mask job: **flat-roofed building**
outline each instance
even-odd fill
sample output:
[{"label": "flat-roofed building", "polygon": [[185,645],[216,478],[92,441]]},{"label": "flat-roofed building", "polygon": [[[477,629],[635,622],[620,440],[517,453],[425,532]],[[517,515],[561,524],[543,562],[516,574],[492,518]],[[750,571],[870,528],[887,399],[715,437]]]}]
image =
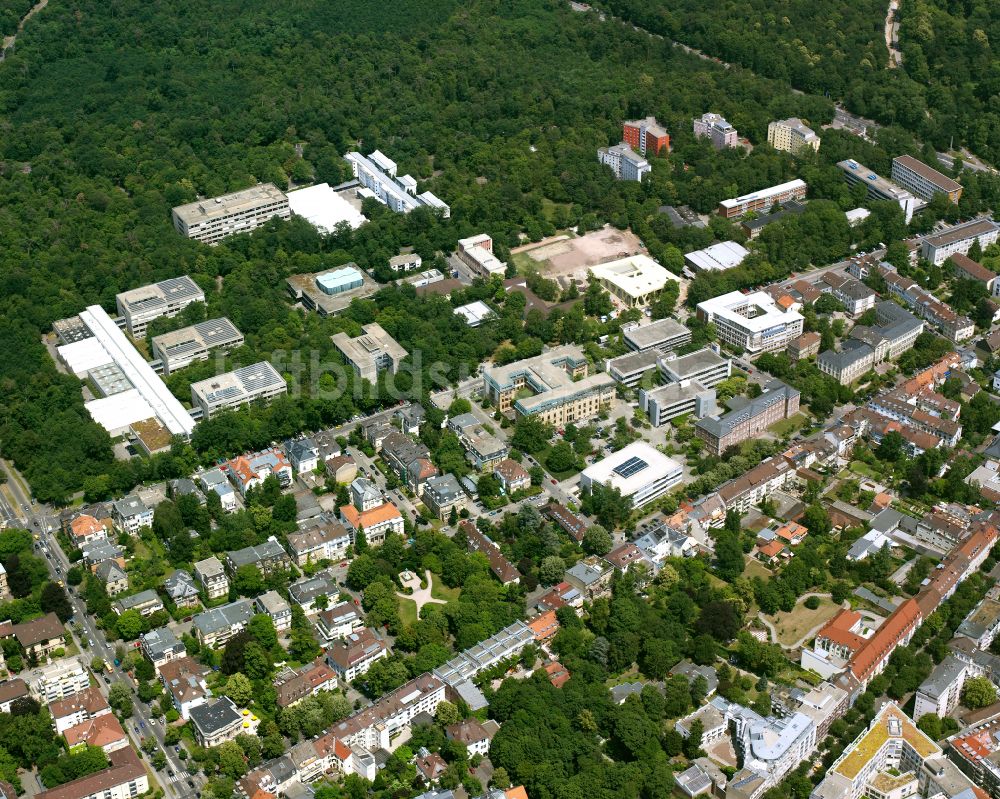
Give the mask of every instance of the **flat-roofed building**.
[{"label": "flat-roofed building", "polygon": [[203,418],[207,419],[220,410],[234,408],[260,400],[269,400],[287,392],[287,384],[279,372],[267,360],[191,384],[192,402],[203,410]]},{"label": "flat-roofed building", "polygon": [[173,317],[191,303],[205,301],[205,294],[189,276],[184,275],[116,294],[116,304],[119,315],[124,317],[127,331],[136,339],[145,338],[148,322],[161,317]]},{"label": "flat-roofed building", "polygon": [[723,241],[702,249],[687,253],[684,256],[686,266],[693,272],[716,271],[722,271],[739,266],[748,255],[749,251],[737,242],[729,241]]},{"label": "flat-roofed building", "polygon": [[665,318],[643,325],[622,326],[622,336],[625,343],[632,351],[643,352],[650,350],[672,350],[690,343],[692,339],[691,330],[676,320],[669,318]]},{"label": "flat-roofed building", "polygon": [[205,589],[208,600],[212,600],[228,594],[229,588],[229,581],[223,564],[217,557],[212,556],[194,564],[193,568],[195,576]]},{"label": "flat-roofed building", "polygon": [[909,155],[902,155],[893,159],[891,170],[891,176],[892,180],[925,200],[931,200],[937,194],[942,193],[947,194],[951,202],[957,204],[962,194],[962,186],[956,181]]},{"label": "flat-roofed building", "polygon": [[205,321],[151,338],[151,349],[153,356],[161,361],[163,372],[166,376],[196,361],[208,360],[210,351],[217,349],[227,350],[242,346],[244,338],[228,318],[224,317]]},{"label": "flat-roofed building", "polygon": [[[563,345],[533,358],[526,359],[502,366],[484,367],[483,372],[484,382],[491,400],[501,413],[507,413],[513,409],[518,417],[536,415],[548,424],[561,425],[596,416],[601,409],[609,405],[614,397],[615,380],[605,372],[588,376],[588,363],[580,348],[574,345]],[[534,396],[522,397],[518,396],[525,389],[534,392]]]},{"label": "flat-roofed building", "polygon": [[926,236],[921,242],[921,256],[938,266],[957,253],[967,255],[974,242],[978,242],[983,250],[996,241],[1000,232],[1000,226],[990,218],[982,218],[952,226],[940,232]]},{"label": "flat-roofed building", "polygon": [[43,666],[33,672],[29,678],[30,693],[44,703],[48,703],[63,699],[85,690],[90,686],[89,670],[84,666],[79,657],[68,657]]},{"label": "flat-roofed building", "polygon": [[648,116],[642,119],[623,121],[623,142],[634,148],[644,156],[648,154],[658,155],[664,150],[670,151],[670,137],[664,127],[660,125],[654,116]]},{"label": "flat-roofed building", "polygon": [[697,381],[685,381],[649,389],[642,389],[639,393],[640,405],[654,427],[658,427],[670,420],[686,414],[691,414],[696,420],[717,413],[716,392]]},{"label": "flat-roofed building", "polygon": [[934,714],[941,718],[951,715],[959,703],[962,689],[969,674],[969,666],[954,656],[948,656],[938,664],[919,687],[916,693],[913,714],[913,719],[918,722],[923,715]]},{"label": "flat-roofed building", "polygon": [[332,336],[333,343],[352,367],[357,376],[373,384],[377,383],[378,375],[383,372],[396,373],[402,360],[407,357],[408,352],[400,345],[376,322],[362,326],[363,334],[356,338],[352,338],[342,331]]},{"label": "flat-roofed building", "polygon": [[289,220],[290,210],[287,195],[271,183],[264,183],[247,189],[174,207],[172,211],[172,218],[175,229],[184,236],[209,244],[214,244],[230,235],[253,231],[274,217]]},{"label": "flat-roofed building", "polygon": [[617,180],[640,182],[645,174],[650,173],[652,168],[647,160],[625,143],[612,146],[599,148],[597,152],[598,161],[611,169]]},{"label": "flat-roofed building", "polygon": [[631,499],[633,506],[637,508],[656,500],[681,481],[683,474],[681,465],[661,453],[646,442],[637,441],[589,466],[580,475],[581,490],[591,489],[596,483],[619,489],[623,497]]},{"label": "flat-roofed building", "polygon": [[768,126],[767,140],[770,145],[778,150],[794,153],[806,148],[818,151],[821,141],[819,136],[799,118],[794,117],[783,120],[771,121]]},{"label": "flat-roofed building", "polygon": [[659,358],[658,365],[661,377],[666,384],[677,383],[684,384],[695,380],[706,388],[712,388],[732,375],[732,359],[721,357],[712,347],[706,347],[679,357],[672,353]]},{"label": "flat-roofed building", "polygon": [[363,299],[372,295],[379,289],[379,285],[353,262],[349,262],[331,270],[313,273],[299,273],[288,276],[285,281],[286,289],[294,301],[300,302],[305,309],[317,312],[321,316],[335,315],[349,307],[353,299]]},{"label": "flat-roofed building", "polygon": [[590,267],[589,272],[600,284],[606,290],[628,308],[644,307],[654,301],[664,289],[668,281],[680,283],[680,279],[671,273],[646,254],[639,254]]},{"label": "flat-roofed building", "polygon": [[607,373],[617,381],[629,388],[636,388],[648,374],[656,372],[658,361],[664,354],[657,350],[648,350],[643,352],[633,352],[607,360],[605,367]]},{"label": "flat-roofed building", "polygon": [[738,197],[721,201],[717,211],[719,215],[729,219],[741,216],[747,212],[768,211],[775,205],[779,205],[792,200],[805,200],[807,191],[807,184],[799,178],[781,184]]},{"label": "flat-roofed building", "polygon": [[709,112],[702,115],[702,117],[693,119],[693,132],[695,136],[709,138],[714,148],[718,150],[737,146],[739,143],[737,129],[719,114]]},{"label": "flat-roofed building", "polygon": [[488,279],[494,275],[505,276],[507,264],[499,260],[493,253],[493,242],[491,237],[485,233],[459,240],[456,254],[460,260],[468,266],[475,275]]},{"label": "flat-roofed building", "polygon": [[761,291],[745,294],[739,291],[734,291],[697,304],[698,317],[706,322],[715,324],[721,340],[745,351],[752,357],[761,353],[784,350],[791,341],[799,337],[803,333],[804,319],[796,310],[782,308],[768,293]]},{"label": "flat-roofed building", "polygon": [[288,202],[291,214],[305,219],[322,233],[327,234],[333,233],[339,225],[347,223],[352,229],[356,229],[367,221],[366,217],[346,199],[326,183],[322,183],[288,192]]},{"label": "flat-roofed building", "polygon": [[416,208],[424,206],[440,211],[443,218],[450,218],[450,207],[429,191],[417,194],[417,181],[409,175],[397,176],[397,164],[379,151],[375,150],[367,157],[357,152],[349,152],[343,157],[351,166],[353,174],[363,188],[359,192],[359,196],[369,196],[398,213],[409,213]]},{"label": "flat-roofed building", "polygon": [[881,177],[872,170],[852,159],[848,159],[838,162],[837,166],[843,171],[845,179],[849,185],[864,184],[867,188],[867,198],[895,202],[904,212],[905,223],[909,224],[914,212],[926,204],[906,190],[886,179]]},{"label": "flat-roofed building", "polygon": [[734,397],[726,405],[731,409],[722,416],[700,419],[695,426],[695,435],[705,442],[707,450],[719,456],[728,448],[760,434],[773,424],[798,412],[800,401],[800,392],[778,380],[771,380],[764,388],[764,392],[756,398]]}]

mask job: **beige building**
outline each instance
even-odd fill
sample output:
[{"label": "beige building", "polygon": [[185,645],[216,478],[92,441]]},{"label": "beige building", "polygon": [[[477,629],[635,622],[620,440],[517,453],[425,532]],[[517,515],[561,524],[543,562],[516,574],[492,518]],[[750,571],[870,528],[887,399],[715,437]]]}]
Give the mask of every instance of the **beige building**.
[{"label": "beige building", "polygon": [[815,151],[820,147],[820,138],[812,129],[805,125],[801,119],[792,117],[784,120],[772,121],[768,127],[768,142],[774,149],[793,153],[807,147]]},{"label": "beige building", "polygon": [[590,267],[590,273],[600,284],[606,290],[628,308],[644,307],[654,301],[663,290],[669,281],[680,283],[680,279],[647,255],[639,254],[629,257]]},{"label": "beige building", "polygon": [[176,230],[184,236],[213,245],[229,235],[252,231],[274,217],[290,219],[290,210],[287,196],[273,184],[265,183],[241,191],[213,198],[209,198],[173,208],[172,217]]},{"label": "beige building", "polygon": [[615,380],[605,372],[588,376],[588,363],[579,347],[572,345],[562,345],[538,356],[498,367],[488,367],[483,370],[484,381],[491,400],[503,414],[513,409],[518,417],[536,415],[548,424],[561,425],[593,417],[604,407],[610,405],[615,393]]},{"label": "beige building", "polygon": [[353,369],[356,375],[374,385],[380,373],[388,371],[392,375],[398,371],[399,363],[409,354],[379,324],[374,322],[362,327],[363,334],[356,338],[352,338],[342,331],[332,336],[333,343]]}]

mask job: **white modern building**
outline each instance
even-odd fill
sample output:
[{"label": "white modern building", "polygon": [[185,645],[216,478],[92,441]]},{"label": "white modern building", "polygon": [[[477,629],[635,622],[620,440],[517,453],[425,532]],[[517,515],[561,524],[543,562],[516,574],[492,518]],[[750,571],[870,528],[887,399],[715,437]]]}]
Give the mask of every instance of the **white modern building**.
[{"label": "white modern building", "polygon": [[642,325],[635,323],[622,326],[621,330],[624,343],[631,350],[637,352],[644,352],[655,349],[664,351],[676,349],[691,342],[692,338],[691,330],[676,320],[669,318],[665,318]]},{"label": "white modern building", "polygon": [[749,212],[769,211],[773,206],[783,204],[791,200],[805,200],[807,192],[807,184],[799,178],[794,180],[734,198],[721,201],[717,210],[719,215],[729,219],[741,216]]},{"label": "white modern building", "polygon": [[680,278],[673,274],[647,255],[638,254],[590,267],[589,272],[605,289],[628,308],[642,307],[651,303],[663,290],[669,281],[680,283]]},{"label": "white modern building", "polygon": [[705,386],[697,381],[686,381],[682,383],[674,383],[647,390],[643,389],[639,392],[640,405],[654,427],[658,427],[670,420],[686,414],[691,414],[693,418],[698,419],[717,413],[716,394],[714,390]]},{"label": "white modern building", "polygon": [[667,384],[684,384],[696,381],[707,388],[712,388],[731,376],[731,359],[723,357],[709,346],[682,356],[671,353],[662,357],[657,361],[662,379]]},{"label": "white modern building", "polygon": [[974,242],[978,242],[981,248],[985,250],[989,245],[997,241],[1000,231],[1000,226],[990,218],[982,218],[956,225],[934,234],[925,237],[921,244],[921,256],[938,266],[956,253],[967,255]]},{"label": "white modern building", "polygon": [[193,302],[205,302],[205,294],[189,276],[185,275],[116,294],[116,305],[119,315],[124,318],[127,331],[136,339],[145,338],[148,322],[161,317],[173,317]]},{"label": "white modern building", "polygon": [[600,147],[597,152],[598,161],[606,166],[610,167],[617,180],[640,182],[643,176],[651,172],[651,166],[647,160],[635,151],[627,144],[622,143],[609,147]]},{"label": "white modern building", "polygon": [[659,498],[680,482],[683,476],[682,466],[672,459],[664,455],[646,442],[637,441],[591,465],[580,474],[580,489],[589,489],[596,483],[619,489],[624,497],[630,498],[635,509]]},{"label": "white modern building", "polygon": [[332,336],[334,345],[353,369],[356,376],[373,384],[377,382],[379,373],[387,372],[395,375],[398,371],[400,362],[407,357],[408,352],[400,345],[375,321],[362,327],[362,335],[354,339],[344,332],[338,332]]},{"label": "white modern building", "polygon": [[366,217],[348,201],[330,187],[328,183],[321,183],[316,185],[289,192],[287,198],[291,214],[305,219],[322,233],[326,234],[333,233],[339,225],[346,224],[355,230],[367,221]]},{"label": "white modern building", "polygon": [[939,664],[934,669],[916,691],[913,718],[916,722],[925,714],[934,714],[942,718],[951,715],[959,703],[963,686],[971,668],[965,663],[953,656],[948,656]]},{"label": "white modern building", "polygon": [[244,342],[244,337],[228,318],[223,317],[198,323],[194,325],[153,337],[150,342],[153,357],[160,360],[164,374],[168,375],[197,361],[207,360],[212,350],[228,350],[241,346]]},{"label": "white modern building", "polygon": [[31,674],[28,678],[29,690],[39,701],[45,704],[66,698],[87,689],[90,685],[89,672],[78,657],[70,657],[42,666]]},{"label": "white modern building", "polygon": [[909,224],[915,211],[923,207],[925,203],[903,188],[880,176],[865,166],[852,159],[847,159],[836,164],[843,171],[845,179],[850,185],[863,184],[867,187],[867,197],[871,199],[884,200],[895,202],[904,212],[905,223]]},{"label": "white modern building", "polygon": [[252,231],[275,217],[288,220],[290,214],[288,197],[272,183],[266,183],[226,195],[201,200],[172,208],[173,224],[178,232],[187,237],[209,244],[214,244],[230,235]]},{"label": "white modern building", "polygon": [[748,255],[749,251],[737,242],[729,241],[724,241],[712,245],[706,248],[684,254],[685,264],[692,272],[715,271],[722,271],[739,266]]},{"label": "white modern building", "polygon": [[427,190],[417,195],[417,181],[409,175],[397,176],[397,164],[379,151],[376,150],[366,157],[357,152],[349,152],[343,158],[350,163],[354,176],[363,188],[369,192],[371,196],[397,213],[409,213],[418,207],[425,206],[440,211],[444,219],[450,216],[450,207]]},{"label": "white modern building", "polygon": [[203,418],[208,419],[219,410],[235,408],[259,400],[268,400],[287,392],[287,384],[279,372],[269,362],[264,361],[191,384],[192,402],[203,410]]},{"label": "white modern building", "polygon": [[782,309],[768,293],[760,291],[745,295],[738,290],[697,304],[697,312],[702,321],[715,324],[720,338],[725,342],[742,349],[752,356],[765,352],[784,350],[791,341],[799,337],[803,333],[804,318],[797,311]]}]

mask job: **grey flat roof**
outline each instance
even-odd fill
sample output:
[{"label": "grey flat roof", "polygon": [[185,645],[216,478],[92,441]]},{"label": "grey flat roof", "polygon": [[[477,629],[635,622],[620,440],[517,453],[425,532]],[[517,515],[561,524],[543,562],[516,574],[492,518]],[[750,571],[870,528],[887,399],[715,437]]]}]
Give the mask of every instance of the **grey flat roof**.
[{"label": "grey flat roof", "polygon": [[707,347],[680,357],[662,360],[664,367],[669,369],[683,379],[694,373],[725,364],[727,359],[723,358],[713,350]]},{"label": "grey flat roof", "polygon": [[154,348],[168,356],[177,356],[193,350],[229,345],[243,340],[243,336],[228,318],[221,317],[202,322],[154,337],[151,341]]},{"label": "grey flat roof", "polygon": [[651,349],[643,352],[634,352],[609,360],[607,365],[609,374],[613,370],[625,375],[630,375],[637,371],[643,371],[655,369],[659,358],[663,357],[663,351],[656,349]]},{"label": "grey flat roof", "polygon": [[239,191],[217,197],[200,200],[173,208],[173,213],[190,226],[235,213],[248,211],[270,202],[288,201],[286,195],[272,183],[265,183]]},{"label": "grey flat roof", "polygon": [[681,323],[671,318],[665,318],[633,329],[623,333],[623,338],[636,349],[646,349],[668,341],[680,336],[691,336],[691,331]]}]

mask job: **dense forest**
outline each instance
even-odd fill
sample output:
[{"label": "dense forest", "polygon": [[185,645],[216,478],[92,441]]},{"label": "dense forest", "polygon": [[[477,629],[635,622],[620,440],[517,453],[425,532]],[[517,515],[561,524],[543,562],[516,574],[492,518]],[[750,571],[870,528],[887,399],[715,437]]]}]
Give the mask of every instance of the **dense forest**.
[{"label": "dense forest", "polygon": [[[892,69],[883,34],[888,3],[884,0],[790,0],[779,5],[763,0],[730,0],[712,5],[693,0],[652,3],[645,0],[608,0],[598,5],[644,28],[765,76],[786,80],[799,89],[843,101],[849,110],[882,123],[902,125],[939,149],[963,145],[994,162],[1000,159],[1000,114],[995,99],[1000,86],[1000,65],[992,48],[1000,38],[1000,8],[987,0],[969,0],[959,3],[942,0],[907,0],[899,10],[902,69]],[[745,126],[738,115],[729,118],[741,131]]]}]

